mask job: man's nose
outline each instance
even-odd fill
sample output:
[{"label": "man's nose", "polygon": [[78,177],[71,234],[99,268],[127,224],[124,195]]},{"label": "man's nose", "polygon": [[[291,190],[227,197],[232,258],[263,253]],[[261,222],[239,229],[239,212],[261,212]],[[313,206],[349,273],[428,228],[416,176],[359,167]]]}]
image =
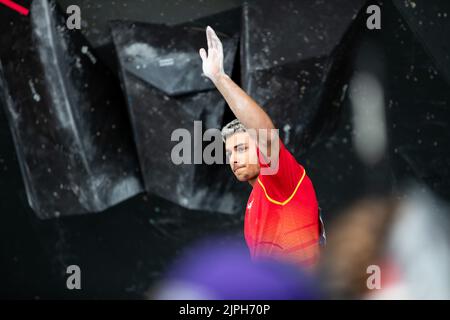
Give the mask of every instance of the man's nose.
[{"label": "man's nose", "polygon": [[229,163],[233,169],[234,169],[234,168],[238,163],[237,157],[236,156],[234,152],[230,155],[229,159]]}]

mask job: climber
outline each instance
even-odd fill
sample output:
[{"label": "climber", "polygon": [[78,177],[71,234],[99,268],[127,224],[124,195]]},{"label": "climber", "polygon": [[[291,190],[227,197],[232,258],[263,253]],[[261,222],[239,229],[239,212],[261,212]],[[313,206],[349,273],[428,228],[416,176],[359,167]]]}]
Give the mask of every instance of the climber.
[{"label": "climber", "polygon": [[211,80],[227,102],[237,119],[226,125],[222,130],[222,134],[229,163],[234,174],[238,180],[248,182],[253,188],[247,203],[244,226],[244,235],[253,260],[273,259],[296,264],[305,268],[312,268],[318,263],[321,219],[319,219],[318,206],[314,187],[305,170],[285,147],[278,136],[278,132],[268,114],[224,72],[222,43],[212,28],[208,26],[206,31],[208,50],[201,48],[199,52],[202,62],[203,74]]}]

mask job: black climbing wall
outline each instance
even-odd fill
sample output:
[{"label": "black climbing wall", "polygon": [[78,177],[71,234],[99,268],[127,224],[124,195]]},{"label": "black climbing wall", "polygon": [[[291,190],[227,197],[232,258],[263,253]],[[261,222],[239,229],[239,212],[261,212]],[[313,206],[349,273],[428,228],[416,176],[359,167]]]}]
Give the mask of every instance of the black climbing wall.
[{"label": "black climbing wall", "polygon": [[[413,179],[448,202],[450,155],[448,128],[450,104],[448,39],[450,6],[445,0],[385,1],[376,2],[382,9],[382,29],[370,31],[366,27],[365,1],[278,1],[251,1],[241,9],[241,1],[118,1],[110,2],[60,0],[62,10],[70,4],[80,4],[83,20],[81,33],[71,34],[52,51],[61,58],[63,70],[74,70],[64,74],[75,97],[86,97],[86,111],[94,101],[96,113],[86,116],[87,121],[78,121],[80,134],[87,137],[83,142],[98,145],[100,149],[91,153],[90,166],[80,166],[75,182],[83,186],[91,177],[82,168],[97,167],[99,176],[113,162],[114,171],[142,180],[142,189],[137,184],[120,203],[104,197],[92,197],[100,190],[89,185],[86,201],[57,198],[65,194],[53,189],[57,182],[46,171],[27,181],[26,162],[32,168],[59,169],[52,164],[71,152],[82,149],[71,137],[63,136],[57,114],[51,114],[48,105],[59,105],[50,91],[58,85],[45,79],[38,46],[32,45],[30,20],[0,6],[0,58],[2,65],[0,124],[0,275],[0,298],[139,298],[162,276],[170,263],[191,243],[208,235],[227,233],[229,239],[243,240],[243,205],[250,187],[235,183],[226,167],[179,168],[172,173],[161,151],[153,158],[135,145],[138,140],[161,150],[151,130],[167,134],[171,128],[165,128],[158,110],[180,106],[170,117],[192,129],[192,120],[199,118],[213,128],[233,119],[228,109],[201,78],[190,87],[161,85],[160,80],[146,77],[140,63],[124,60],[120,50],[126,42],[114,44],[109,21],[121,21],[113,30],[134,24],[144,29],[156,27],[166,30],[195,30],[209,24],[216,28],[237,52],[228,65],[235,79],[272,115],[287,146],[305,167],[315,186],[326,223],[334,218],[334,213],[352,201],[366,194],[381,193],[401,194],[404,184]],[[368,163],[356,146],[360,128],[356,115],[368,111],[357,109],[358,91],[369,92],[371,82],[381,92],[386,140],[380,157]],[[66,266],[78,264],[82,271],[82,290],[75,292],[66,290]],[[35,198],[41,200],[41,211],[30,208],[28,187],[33,181],[36,186]],[[50,126],[25,125],[18,116],[29,122],[34,112],[51,122]],[[52,153],[44,152],[41,145],[32,142],[44,133],[51,138]],[[102,104],[110,96],[115,109],[100,121]],[[133,115],[143,117],[153,112],[160,118],[149,117],[149,128],[142,128],[143,121],[133,121]],[[190,102],[198,95],[203,96],[197,110]],[[153,170],[137,173],[146,161]],[[127,161],[115,161],[119,148]],[[113,135],[119,129],[123,133],[109,140],[102,134]],[[207,110],[205,103],[214,103],[215,111]],[[239,44],[232,43],[236,32],[240,35]],[[77,60],[83,67],[83,72],[76,73]],[[54,217],[41,221],[35,211],[44,212],[40,217]],[[148,98],[148,110],[145,104],[135,97]],[[72,215],[106,209],[97,214]],[[67,189],[68,181],[61,190],[68,194],[75,193]],[[371,79],[355,86],[355,79]],[[25,156],[30,150],[41,158]],[[65,52],[77,52],[80,60],[74,55],[66,56]],[[67,171],[60,170],[61,179],[66,179]],[[55,209],[55,205],[65,205],[67,210]],[[55,73],[51,65],[45,70]],[[226,199],[237,200],[230,205]]]},{"label": "black climbing wall", "polygon": [[[198,48],[205,47],[205,23],[200,27],[195,23],[178,26],[170,26],[116,21],[111,24],[113,37],[121,68],[121,77],[127,97],[128,107],[146,190],[188,208],[227,213],[235,213],[240,211],[245,202],[245,190],[235,188],[234,178],[230,175],[227,167],[223,165],[193,164],[199,160],[194,158],[195,153],[200,154],[200,162],[205,162],[202,158],[203,150],[207,143],[201,143],[205,130],[222,127],[225,102],[210,80],[202,76],[201,61],[198,54]],[[221,33],[225,55],[225,72],[231,75],[236,55],[238,40],[238,27],[234,33],[229,35]],[[183,138],[184,142],[188,141],[192,151],[184,163],[175,164],[172,160],[174,149],[181,141],[179,136],[172,138],[172,133],[182,127],[189,135]],[[216,14],[216,21],[223,21],[229,17]],[[201,125],[196,129],[193,121],[202,121]],[[215,138],[222,148],[221,135]],[[237,11],[234,18],[238,22],[240,11]],[[225,158],[223,156],[218,158],[222,164]]]},{"label": "black climbing wall", "polygon": [[[279,129],[284,142],[305,167],[315,186],[322,211],[326,219],[332,219],[332,214],[351,201],[372,193],[400,193],[407,182],[416,181],[448,200],[449,139],[445,131],[449,121],[448,54],[448,39],[441,30],[448,30],[448,3],[437,1],[428,2],[420,1],[359,1],[347,2],[283,1],[280,6],[272,6],[271,1],[257,1],[244,5],[241,56],[243,86],[267,111]],[[357,135],[355,117],[357,110],[352,105],[351,80],[362,74],[368,74],[380,84],[386,140],[382,156],[374,163],[367,163],[355,149]],[[366,9],[369,4],[378,4],[382,12],[382,30],[368,30]],[[368,90],[365,84],[361,84],[359,90]],[[363,114],[371,110],[361,110]]]},{"label": "black climbing wall", "polygon": [[15,143],[19,163],[21,167],[29,203],[39,217],[45,218],[101,211],[142,191],[139,168],[129,124],[124,107],[125,103],[118,83],[111,73],[94,54],[92,48],[78,31],[69,32],[65,27],[65,17],[52,1],[37,0],[32,2],[30,16],[23,17],[4,9],[0,12],[6,26],[2,31],[8,34],[2,45],[0,72],[3,99]]},{"label": "black climbing wall", "polygon": [[[214,214],[206,211],[189,210],[151,194],[142,193],[126,201],[97,214],[79,215],[66,218],[67,211],[61,211],[58,219],[40,220],[29,205],[14,142],[7,117],[6,107],[0,98],[0,216],[0,269],[1,277],[0,298],[25,298],[33,299],[58,298],[142,298],[147,291],[161,276],[174,259],[191,243],[208,235],[230,234],[229,238],[243,240],[242,227],[242,212],[234,215]],[[100,29],[95,28],[101,19],[108,17],[119,19],[128,17],[151,23],[174,22],[179,24],[232,9],[241,2],[219,1],[205,5],[195,1],[180,1],[175,9],[165,1],[156,2],[124,1],[118,6],[104,4],[105,11],[99,12],[98,1],[60,1],[60,8],[77,3],[81,6],[83,20],[82,35],[87,37],[90,47],[100,63],[104,61],[111,68],[101,54],[105,52],[112,62],[116,61],[115,52],[103,51],[100,43],[104,36],[111,40],[106,22]],[[66,267],[72,264],[79,265],[82,271],[82,290],[77,292],[66,290]],[[28,22],[28,18],[17,16],[4,7],[0,7],[2,31],[9,23],[3,16],[16,20],[18,25]],[[19,33],[14,39],[3,31],[0,35],[2,58],[6,48],[4,44],[14,40],[24,44]],[[15,81],[27,84],[27,73],[11,78]],[[120,88],[106,92],[115,95],[122,94]],[[120,83],[118,78],[97,81]],[[32,66],[27,70],[31,73],[37,72]],[[128,119],[127,110],[124,103],[125,118]],[[111,73],[118,74],[116,69],[111,69]],[[128,9],[121,5],[128,4]],[[89,57],[79,56],[84,59]]]}]

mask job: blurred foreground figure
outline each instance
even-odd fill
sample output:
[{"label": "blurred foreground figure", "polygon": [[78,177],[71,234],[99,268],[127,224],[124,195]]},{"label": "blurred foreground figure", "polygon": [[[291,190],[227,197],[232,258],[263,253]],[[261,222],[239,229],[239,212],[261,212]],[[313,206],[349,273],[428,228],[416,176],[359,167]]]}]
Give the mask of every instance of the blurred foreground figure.
[{"label": "blurred foreground figure", "polygon": [[[338,219],[330,229],[328,242],[322,267],[324,272],[328,290],[333,298],[360,299],[450,299],[450,252],[448,207],[434,198],[426,191],[417,188],[412,190],[401,200],[378,198],[362,200],[355,204]],[[379,269],[380,283],[378,288],[371,287],[371,278],[373,279],[374,269]]]},{"label": "blurred foreground figure", "polygon": [[197,246],[191,250],[175,264],[163,282],[148,295],[150,299],[172,300],[186,299],[199,300],[222,300],[233,299],[240,300],[249,299],[264,300],[268,299],[281,300],[308,299],[320,299],[319,292],[317,285],[311,276],[299,272],[298,268],[273,261],[252,262],[246,248],[236,245],[225,244],[221,247],[217,247],[218,241],[210,241],[209,243]]}]

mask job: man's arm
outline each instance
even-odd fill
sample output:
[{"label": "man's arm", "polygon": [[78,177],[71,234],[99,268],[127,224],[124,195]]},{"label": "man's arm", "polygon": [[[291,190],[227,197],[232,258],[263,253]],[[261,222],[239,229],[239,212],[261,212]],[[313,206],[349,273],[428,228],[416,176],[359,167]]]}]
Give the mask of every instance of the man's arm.
[{"label": "man's arm", "polygon": [[[278,143],[272,143],[273,139],[278,139],[275,129],[273,122],[264,110],[224,72],[223,65],[223,48],[220,40],[212,28],[208,26],[206,30],[208,49],[208,54],[204,48],[199,51],[203,64],[203,73],[213,82],[228,104],[238,120],[248,129],[255,129],[256,136],[260,150],[269,150],[273,147],[278,147]],[[259,139],[259,129],[267,129],[266,133],[267,139]],[[272,150],[277,154],[276,150]]]}]

